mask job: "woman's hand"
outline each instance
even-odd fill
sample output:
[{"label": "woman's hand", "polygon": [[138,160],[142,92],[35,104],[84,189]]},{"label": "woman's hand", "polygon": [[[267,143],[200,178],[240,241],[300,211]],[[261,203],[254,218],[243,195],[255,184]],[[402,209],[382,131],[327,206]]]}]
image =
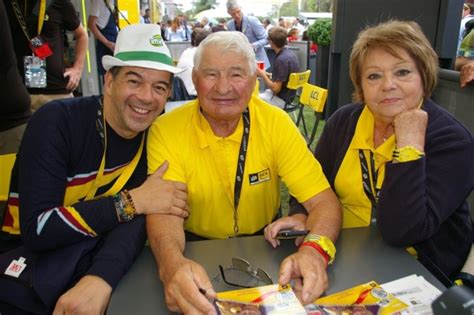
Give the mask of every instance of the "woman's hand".
[{"label": "woman's hand", "polygon": [[428,115],[424,110],[417,108],[409,110],[404,111],[396,116],[393,123],[394,127],[397,145],[397,148],[401,148],[407,146],[411,146],[415,147],[418,151],[424,152],[425,137],[426,133],[426,129],[428,121]]}]

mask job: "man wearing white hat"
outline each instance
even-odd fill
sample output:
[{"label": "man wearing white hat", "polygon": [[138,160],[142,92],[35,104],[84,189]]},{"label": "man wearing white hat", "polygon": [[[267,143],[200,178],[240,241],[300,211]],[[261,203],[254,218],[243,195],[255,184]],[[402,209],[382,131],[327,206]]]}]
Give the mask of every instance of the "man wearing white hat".
[{"label": "man wearing white hat", "polygon": [[113,57],[105,56],[102,61],[106,70],[104,98],[96,96],[53,101],[39,109],[32,118],[26,130],[13,171],[8,204],[2,228],[0,270],[5,273],[0,279],[0,314],[28,312],[39,314],[103,314],[113,289],[131,265],[145,242],[145,222],[143,214],[160,213],[187,217],[188,211],[186,204],[187,192],[184,184],[161,179],[167,168],[166,162],[147,178],[147,163],[144,143],[147,129],[155,118],[162,112],[170,92],[173,75],[181,71],[172,65],[170,54],[161,37],[160,27],[152,24],[137,24],[125,28],[119,33]]}]

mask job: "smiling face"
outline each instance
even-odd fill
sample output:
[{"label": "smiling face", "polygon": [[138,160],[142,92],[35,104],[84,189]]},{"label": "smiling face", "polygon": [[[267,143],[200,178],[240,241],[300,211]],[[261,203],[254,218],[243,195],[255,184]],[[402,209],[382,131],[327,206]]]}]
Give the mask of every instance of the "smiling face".
[{"label": "smiling face", "polygon": [[255,85],[256,77],[255,73],[250,72],[248,60],[242,55],[230,51],[226,52],[213,45],[204,48],[201,61],[198,69],[193,69],[193,81],[196,88],[200,106],[206,119],[212,124],[214,122],[234,122],[239,120],[251,97]]},{"label": "smiling face", "polygon": [[403,50],[396,51],[401,58],[396,57],[384,50],[380,49],[373,49],[367,55],[361,69],[361,82],[364,100],[376,119],[391,122],[395,116],[405,110],[412,109],[418,106],[423,97],[423,84],[422,79],[413,59]]},{"label": "smiling face", "polygon": [[138,67],[122,67],[114,76],[109,70],[105,77],[105,85],[104,110],[106,119],[110,126],[121,136],[125,138],[132,138],[149,127],[153,121],[163,110],[171,91],[171,83],[172,77],[169,72]]}]

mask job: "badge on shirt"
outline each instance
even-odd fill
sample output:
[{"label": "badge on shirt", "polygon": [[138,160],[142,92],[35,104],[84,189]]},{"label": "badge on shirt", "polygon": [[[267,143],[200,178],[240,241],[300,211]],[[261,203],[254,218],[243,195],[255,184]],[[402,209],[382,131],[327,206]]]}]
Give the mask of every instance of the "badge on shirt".
[{"label": "badge on shirt", "polygon": [[249,175],[249,181],[250,185],[254,185],[259,184],[263,182],[271,180],[270,179],[270,173],[269,169],[266,169],[259,172],[250,174]]},{"label": "badge on shirt", "polygon": [[36,36],[30,40],[30,47],[32,50],[35,56],[40,57],[38,58],[44,59],[52,55],[53,53],[51,49],[47,43],[39,36]]},{"label": "badge on shirt", "polygon": [[12,261],[5,271],[4,274],[7,275],[17,278],[18,278],[25,268],[26,268],[25,259],[24,257],[21,257],[17,260],[12,260]]},{"label": "badge on shirt", "polygon": [[46,61],[36,56],[24,56],[24,70],[25,86],[29,88],[46,88],[47,84]]}]

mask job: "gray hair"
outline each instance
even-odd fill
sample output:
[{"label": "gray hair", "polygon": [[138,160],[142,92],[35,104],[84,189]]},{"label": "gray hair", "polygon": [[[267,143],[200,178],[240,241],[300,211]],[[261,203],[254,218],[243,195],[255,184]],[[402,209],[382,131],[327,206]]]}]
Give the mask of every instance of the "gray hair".
[{"label": "gray hair", "polygon": [[248,66],[251,74],[256,73],[256,59],[254,50],[247,38],[243,33],[235,31],[228,31],[224,32],[220,32],[212,33],[203,40],[196,50],[194,58],[194,66],[197,71],[199,69],[202,58],[203,50],[208,47],[217,47],[224,52],[231,52],[243,56],[248,62]]},{"label": "gray hair", "polygon": [[236,8],[240,8],[240,6],[237,2],[236,0],[228,0],[226,4],[227,11],[232,10]]}]

